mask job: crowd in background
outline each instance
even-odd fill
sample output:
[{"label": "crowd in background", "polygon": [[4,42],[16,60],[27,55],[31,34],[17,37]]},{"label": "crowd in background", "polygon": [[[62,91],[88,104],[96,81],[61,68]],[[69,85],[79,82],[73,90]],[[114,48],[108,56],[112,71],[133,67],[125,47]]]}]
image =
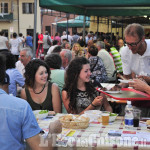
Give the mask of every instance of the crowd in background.
[{"label": "crowd in background", "polygon": [[[8,41],[3,32],[0,32],[0,38],[1,42],[0,45],[0,49],[1,53],[5,54],[6,58],[6,72],[9,76],[10,80],[10,84],[8,87],[8,93],[22,98],[28,101],[31,106],[33,110],[38,109],[44,109],[53,110],[56,112],[75,112],[73,106],[76,108],[74,104],[67,103],[69,96],[71,99],[74,97],[71,92],[73,87],[79,90],[80,87],[76,85],[71,85],[71,87],[65,84],[70,82],[73,84],[71,80],[78,82],[81,70],[84,65],[89,64],[87,71],[91,72],[86,74],[92,87],[99,87],[102,85],[99,83],[118,83],[118,78],[123,78],[123,72],[125,72],[125,65],[123,65],[125,58],[124,56],[125,54],[124,48],[128,46],[120,36],[117,32],[116,36],[110,33],[97,32],[99,33],[94,33],[91,31],[86,33],[85,37],[83,37],[83,34],[74,32],[71,36],[69,32],[64,31],[62,36],[59,36],[59,33],[56,33],[53,39],[46,30],[45,33],[37,33],[36,42],[37,42],[36,49],[36,58],[33,58],[33,37],[28,33],[25,39],[21,32],[18,36],[15,32],[12,34],[12,38]],[[74,78],[70,72],[70,81],[67,81],[69,77],[68,69],[70,68],[70,65],[74,60],[83,61],[77,58],[84,58],[88,61],[84,64],[80,64],[81,68],[78,73]],[[39,83],[40,76],[45,76],[42,77],[43,83]],[[78,114],[85,110],[82,107],[81,111],[77,110]],[[77,65],[75,65],[74,72],[78,70]],[[85,86],[83,88],[86,92],[87,88],[93,89]],[[64,90],[65,90],[68,96],[64,96]],[[39,77],[35,76],[39,70]],[[64,89],[65,86],[72,89]],[[76,90],[72,93],[79,93]],[[103,108],[107,109],[107,105]],[[68,110],[72,108],[74,110]],[[46,91],[51,91],[49,93]],[[84,80],[84,84],[86,83]]]},{"label": "crowd in background", "polygon": [[[0,100],[0,107],[2,115],[1,114],[1,119],[5,126],[4,130],[7,134],[6,138],[0,137],[4,140],[7,139],[11,141],[9,145],[13,144],[12,139],[18,139],[19,146],[15,147],[24,146],[22,140],[27,139],[27,143],[32,147],[36,146],[35,150],[39,145],[39,136],[40,130],[31,110],[49,110],[58,113],[66,113],[81,114],[88,110],[102,110],[112,112],[114,111],[107,99],[105,95],[97,91],[96,87],[101,87],[101,83],[117,83],[117,78],[128,79],[134,79],[128,83],[130,84],[117,84],[118,89],[129,86],[137,90],[150,94],[150,44],[150,40],[145,39],[144,28],[139,24],[129,24],[124,31],[125,38],[124,40],[120,38],[118,34],[115,36],[108,33],[98,33],[88,32],[84,38],[82,33],[73,33],[72,36],[64,31],[61,37],[57,32],[53,39],[52,39],[48,32],[37,34],[36,58],[33,58],[33,37],[28,33],[25,39],[21,33],[18,35],[14,32],[10,40],[9,40],[4,36],[4,32],[0,31]],[[132,104],[137,108],[142,110],[141,117],[150,117],[150,105],[149,101],[134,101]],[[4,128],[0,128],[2,133]]]},{"label": "crowd in background", "polygon": [[[117,51],[119,45],[115,48],[114,43],[111,48],[110,41],[117,44],[115,35],[111,40],[110,34],[100,33],[95,34],[92,32],[87,33],[84,39],[83,34],[74,32],[72,37],[69,32],[64,31],[61,37],[57,32],[53,38],[53,40],[47,31],[44,33],[37,34],[36,41],[36,58],[33,58],[33,37],[28,33],[25,38],[21,33],[18,35],[14,32],[11,39],[9,40],[5,37],[3,32],[1,32],[0,40],[1,38],[4,44],[0,44],[0,50],[6,57],[8,61],[6,61],[7,65],[8,66],[6,72],[9,76],[10,80],[10,85],[8,85],[8,93],[14,96],[22,97],[23,99],[27,100],[32,107],[33,110],[38,109],[44,109],[53,110],[56,112],[60,112],[67,113],[66,107],[65,107],[63,102],[62,93],[65,83],[66,72],[68,68],[70,63],[75,59],[79,57],[83,57],[88,60],[88,64],[90,65],[90,75],[89,80],[93,87],[100,86],[100,83],[111,82],[115,82],[116,80],[115,72],[122,74],[122,70],[115,64],[115,60],[116,54],[113,58],[113,53],[105,48],[105,46],[109,45],[111,50],[112,47]],[[48,76],[46,80],[51,82],[41,86],[39,83],[36,83],[36,79],[34,75],[32,78],[33,71],[35,75],[39,68],[39,66],[35,66],[39,63],[31,62],[37,59],[41,60],[40,65],[46,62],[49,68],[50,72],[49,74],[47,69]],[[31,68],[30,76],[27,74],[29,70],[29,63]],[[42,89],[41,93],[35,92],[40,90],[38,89]],[[38,93],[43,95],[37,98]],[[31,85],[30,80],[35,80]],[[47,94],[46,94],[48,90],[52,92]],[[118,56],[120,57],[120,53],[117,53]],[[53,99],[55,96],[55,102]]]}]

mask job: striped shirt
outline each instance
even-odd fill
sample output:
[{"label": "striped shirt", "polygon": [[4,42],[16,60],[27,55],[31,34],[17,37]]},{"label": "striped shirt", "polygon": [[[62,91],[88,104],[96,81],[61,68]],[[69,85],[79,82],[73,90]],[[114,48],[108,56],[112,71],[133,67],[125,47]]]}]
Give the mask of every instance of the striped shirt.
[{"label": "striped shirt", "polygon": [[123,72],[122,65],[122,63],[121,58],[119,53],[116,49],[115,47],[111,47],[110,52],[112,54],[114,61],[117,71],[118,72]]}]

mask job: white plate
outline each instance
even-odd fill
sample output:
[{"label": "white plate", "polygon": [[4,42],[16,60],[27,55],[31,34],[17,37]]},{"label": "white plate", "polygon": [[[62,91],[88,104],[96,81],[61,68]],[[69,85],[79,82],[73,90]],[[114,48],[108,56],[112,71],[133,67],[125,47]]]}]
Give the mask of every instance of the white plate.
[{"label": "white plate", "polygon": [[122,93],[122,91],[103,91],[109,94],[115,94]]},{"label": "white plate", "polygon": [[126,83],[133,82],[133,80],[125,80],[117,79],[122,83]]}]

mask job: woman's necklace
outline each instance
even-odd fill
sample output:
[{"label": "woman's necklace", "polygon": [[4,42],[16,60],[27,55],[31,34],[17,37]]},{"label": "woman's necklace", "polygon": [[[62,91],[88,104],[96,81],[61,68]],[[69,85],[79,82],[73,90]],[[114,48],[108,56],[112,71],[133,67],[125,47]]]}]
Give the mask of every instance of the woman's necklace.
[{"label": "woman's necklace", "polygon": [[39,92],[35,92],[34,87],[33,90],[34,94],[38,94],[42,93],[45,88],[46,84],[45,83],[41,91]]}]

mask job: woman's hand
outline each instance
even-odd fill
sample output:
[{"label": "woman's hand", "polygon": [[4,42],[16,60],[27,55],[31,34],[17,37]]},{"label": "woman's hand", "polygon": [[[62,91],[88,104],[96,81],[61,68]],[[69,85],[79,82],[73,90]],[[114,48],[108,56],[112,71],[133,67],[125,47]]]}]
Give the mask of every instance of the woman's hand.
[{"label": "woman's hand", "polygon": [[92,103],[95,107],[96,106],[102,105],[102,103],[103,97],[101,96],[97,96]]}]

